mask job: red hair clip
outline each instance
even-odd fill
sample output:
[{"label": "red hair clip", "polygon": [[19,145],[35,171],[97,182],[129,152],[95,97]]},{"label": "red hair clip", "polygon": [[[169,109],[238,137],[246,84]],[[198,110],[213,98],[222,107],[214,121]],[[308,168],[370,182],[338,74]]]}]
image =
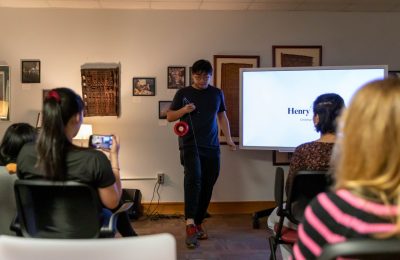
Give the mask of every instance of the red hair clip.
[{"label": "red hair clip", "polygon": [[54,90],[52,90],[48,92],[47,97],[49,99],[55,99],[57,103],[61,103],[61,99],[59,93]]}]

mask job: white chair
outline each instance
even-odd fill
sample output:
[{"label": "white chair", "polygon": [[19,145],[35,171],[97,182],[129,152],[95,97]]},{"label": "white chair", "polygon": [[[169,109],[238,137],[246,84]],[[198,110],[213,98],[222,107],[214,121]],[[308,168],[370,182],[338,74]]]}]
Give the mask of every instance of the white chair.
[{"label": "white chair", "polygon": [[170,234],[165,233],[161,234],[149,235],[135,237],[94,239],[43,239],[5,236],[0,236],[0,259],[5,260],[24,260],[28,259],[55,260],[85,260],[89,259],[104,260],[134,260],[138,259],[149,260],[157,260],[161,259],[166,260],[176,260],[177,258],[175,238]]}]

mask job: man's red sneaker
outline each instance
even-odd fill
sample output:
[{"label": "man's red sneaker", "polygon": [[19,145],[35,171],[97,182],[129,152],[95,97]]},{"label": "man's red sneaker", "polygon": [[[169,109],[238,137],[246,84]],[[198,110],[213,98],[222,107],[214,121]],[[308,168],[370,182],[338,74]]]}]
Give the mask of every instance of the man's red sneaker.
[{"label": "man's red sneaker", "polygon": [[205,229],[204,230],[202,224],[198,224],[197,226],[196,224],[197,232],[197,238],[200,240],[204,240],[208,239],[208,235]]},{"label": "man's red sneaker", "polygon": [[189,249],[192,249],[197,247],[198,243],[197,238],[198,240],[198,235],[196,225],[192,224],[186,226],[186,241],[185,239],[186,244]]}]

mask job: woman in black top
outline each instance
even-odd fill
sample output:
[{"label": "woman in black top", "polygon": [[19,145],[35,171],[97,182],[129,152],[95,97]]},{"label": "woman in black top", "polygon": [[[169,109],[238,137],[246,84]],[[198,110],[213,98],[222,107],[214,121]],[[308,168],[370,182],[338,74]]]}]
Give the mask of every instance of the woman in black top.
[{"label": "woman in black top", "polygon": [[[50,91],[44,101],[42,116],[42,128],[38,140],[36,144],[31,143],[24,146],[19,154],[17,162],[18,166],[17,176],[22,179],[34,179],[39,177],[44,179],[61,181],[68,180],[72,180],[82,182],[92,186],[97,189],[100,200],[104,207],[112,210],[118,207],[122,193],[118,161],[119,143],[117,138],[113,135],[113,143],[110,153],[110,161],[103,152],[92,149],[78,147],[72,144],[73,137],[77,134],[82,123],[84,104],[80,96],[70,89],[66,88],[57,88]],[[117,228],[123,236],[129,236],[136,235],[129,223],[128,216],[123,215],[118,218]]]}]

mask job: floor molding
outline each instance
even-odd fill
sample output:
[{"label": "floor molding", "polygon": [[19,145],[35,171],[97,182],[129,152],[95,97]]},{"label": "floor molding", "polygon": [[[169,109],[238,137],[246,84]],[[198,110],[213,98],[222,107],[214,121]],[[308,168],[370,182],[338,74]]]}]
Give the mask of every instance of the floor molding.
[{"label": "floor molding", "polygon": [[[211,214],[251,214],[258,211],[274,207],[276,205],[274,201],[248,201],[244,202],[211,202],[207,211]],[[160,214],[184,214],[184,202],[166,202],[162,203],[160,202],[156,209],[156,204],[152,203],[149,209],[149,203],[142,203],[145,212],[153,212],[151,211],[158,212]]]}]

